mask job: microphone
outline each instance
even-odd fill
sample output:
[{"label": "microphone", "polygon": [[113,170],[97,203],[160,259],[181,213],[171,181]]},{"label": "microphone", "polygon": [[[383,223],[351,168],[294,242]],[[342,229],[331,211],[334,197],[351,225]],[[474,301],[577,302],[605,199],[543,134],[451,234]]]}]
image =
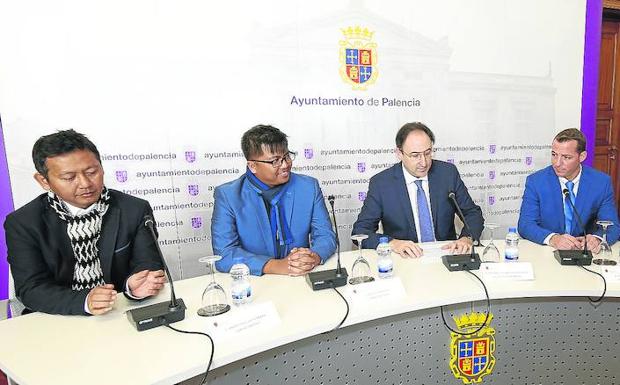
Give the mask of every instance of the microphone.
[{"label": "microphone", "polygon": [[148,229],[152,237],[169,282],[171,291],[171,297],[169,302],[164,302],[138,308],[127,311],[127,316],[130,322],[132,322],[138,331],[142,331],[154,328],[162,325],[166,325],[180,321],[184,319],[186,307],[182,299],[177,299],[175,292],[172,278],[158,242],[157,235],[154,228],[154,221],[152,216],[148,214],[143,217],[144,226]]},{"label": "microphone", "polygon": [[586,229],[570,197],[569,189],[564,188],[562,192],[566,200],[568,201],[574,216],[576,218],[581,230],[583,231],[584,237],[584,246],[583,250],[555,250],[554,253],[557,260],[563,265],[591,265],[592,259],[592,255],[591,251],[587,250],[587,243],[585,239],[587,236]]},{"label": "microphone", "polygon": [[340,243],[337,224],[336,219],[334,207],[335,200],[335,196],[333,195],[329,195],[328,198],[332,211],[332,216],[333,216],[335,232],[337,247],[337,273],[341,275],[341,271],[340,250]]},{"label": "microphone", "polygon": [[479,269],[481,262],[479,255],[475,253],[474,244],[479,244],[479,239],[475,239],[470,227],[456,199],[456,195],[453,191],[449,191],[448,197],[453,203],[457,210],[458,214],[467,230],[473,239],[472,246],[470,254],[446,255],[442,257],[443,262],[449,271],[474,270]]},{"label": "microphone", "polygon": [[334,227],[337,245],[337,267],[336,269],[313,272],[306,275],[307,281],[314,291],[330,288],[340,287],[346,285],[348,276],[346,269],[341,267],[340,254],[340,244],[336,219],[334,207],[335,197],[334,195],[329,195],[328,198],[332,211],[332,216],[334,223]]}]

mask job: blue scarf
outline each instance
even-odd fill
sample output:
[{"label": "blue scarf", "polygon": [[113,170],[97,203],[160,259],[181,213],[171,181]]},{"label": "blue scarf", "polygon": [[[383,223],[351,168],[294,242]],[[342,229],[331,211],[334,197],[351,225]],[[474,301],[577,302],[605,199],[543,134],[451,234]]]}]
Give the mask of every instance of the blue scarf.
[{"label": "blue scarf", "polygon": [[276,254],[276,258],[283,258],[287,256],[289,251],[290,246],[293,242],[293,237],[288,224],[286,220],[285,211],[280,200],[285,193],[288,187],[288,183],[271,188],[258,179],[249,169],[246,169],[246,177],[254,189],[264,200],[269,215],[272,238],[275,246]]}]

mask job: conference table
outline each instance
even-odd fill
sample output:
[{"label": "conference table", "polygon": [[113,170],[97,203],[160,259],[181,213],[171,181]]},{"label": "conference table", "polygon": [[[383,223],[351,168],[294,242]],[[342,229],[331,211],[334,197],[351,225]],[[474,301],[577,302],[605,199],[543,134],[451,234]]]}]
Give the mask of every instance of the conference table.
[{"label": "conference table", "polygon": [[[468,311],[486,312],[485,294],[480,282],[467,272],[449,272],[441,262],[434,245],[429,245],[427,256],[416,259],[405,259],[393,254],[395,276],[366,284],[337,288],[350,303],[350,312],[342,325],[334,331],[346,313],[345,303],[334,289],[313,292],[304,277],[274,276],[251,277],[254,301],[215,317],[198,317],[202,293],[211,278],[208,274],[175,282],[177,296],[183,298],[187,306],[186,318],[172,326],[183,330],[209,332],[215,340],[215,350],[208,384],[363,384],[367,383],[424,384],[460,384],[449,367],[451,335],[441,320],[439,307],[443,306],[448,322],[455,328],[452,316]],[[604,300],[594,304],[587,297],[599,298],[604,288],[601,278],[577,266],[561,266],[554,257],[552,248],[520,241],[520,262],[532,267],[535,279],[486,279],[481,270],[473,272],[485,281],[491,301],[492,325],[496,330],[495,368],[483,381],[492,384],[530,383],[595,384],[619,384],[620,283],[609,281]],[[137,304],[120,295],[112,311],[102,316],[61,316],[36,313],[0,321],[0,367],[12,380],[21,385],[56,384],[150,384],[199,383],[211,354],[210,343],[205,336],[181,334],[164,327],[138,332],[124,314],[128,309],[168,300],[168,287],[159,296]],[[342,264],[349,270],[359,251],[342,252]],[[216,273],[215,278],[229,294],[231,281],[228,274]],[[363,249],[363,254],[376,274],[376,251]],[[337,258],[333,257],[319,269],[333,268]],[[503,253],[503,241],[494,241]],[[601,266],[591,265],[590,269],[600,272]]]}]

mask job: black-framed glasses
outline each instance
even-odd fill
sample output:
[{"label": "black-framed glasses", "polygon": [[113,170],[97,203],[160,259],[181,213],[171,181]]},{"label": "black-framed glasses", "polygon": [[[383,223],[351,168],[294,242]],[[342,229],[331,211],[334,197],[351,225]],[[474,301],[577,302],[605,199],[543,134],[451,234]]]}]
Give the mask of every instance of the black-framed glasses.
[{"label": "black-framed glasses", "polygon": [[422,158],[423,157],[427,159],[430,159],[436,151],[436,149],[431,147],[426,150],[422,152],[416,152],[406,153],[401,150],[403,149],[399,149],[401,153],[414,161],[419,162]]},{"label": "black-framed glasses", "polygon": [[258,162],[267,164],[271,164],[273,168],[280,168],[284,161],[285,161],[291,165],[292,161],[296,158],[297,153],[292,151],[288,151],[284,156],[271,160],[248,160],[251,161]]}]

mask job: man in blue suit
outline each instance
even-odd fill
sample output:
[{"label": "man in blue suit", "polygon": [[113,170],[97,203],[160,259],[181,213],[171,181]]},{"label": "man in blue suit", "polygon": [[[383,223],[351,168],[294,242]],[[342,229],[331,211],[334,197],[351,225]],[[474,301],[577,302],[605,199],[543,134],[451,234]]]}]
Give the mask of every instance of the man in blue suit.
[{"label": "man in blue suit", "polygon": [[[582,164],[586,157],[586,141],[581,131],[575,128],[569,128],[557,134],[552,143],[551,165],[528,176],[526,180],[518,225],[520,236],[537,243],[549,245],[559,250],[581,249],[586,241],[588,249],[598,253],[602,233],[596,224],[596,220],[610,220],[614,225],[609,227],[607,240],[610,245],[616,242],[620,234],[620,229],[610,176]],[[583,232],[564,193],[566,189],[586,229],[587,237],[580,236]]]},{"label": "man in blue suit", "polygon": [[258,125],[246,132],[241,139],[242,150],[247,161],[246,173],[237,179],[215,188],[215,203],[211,227],[213,252],[223,258],[215,264],[220,271],[228,272],[236,259],[241,257],[253,275],[274,274],[304,275],[331,256],[336,248],[335,236],[321,190],[316,179],[308,176],[291,173],[292,162],[297,154],[288,150],[287,136],[274,126]]},{"label": "man in blue suit", "polygon": [[[353,227],[352,234],[366,234],[370,237],[363,242],[363,247],[376,248],[380,236],[387,236],[392,250],[404,257],[418,257],[422,255],[422,250],[418,243],[447,240],[456,240],[443,247],[451,253],[465,253],[471,250],[473,239],[479,239],[483,229],[483,219],[481,209],[472,200],[455,166],[449,163],[432,159],[435,137],[431,130],[422,122],[406,123],[396,134],[396,155],[402,161],[372,177],[369,184],[369,190],[358,218]],[[452,191],[473,234],[464,229],[457,239],[454,223],[456,208],[448,197]],[[377,233],[379,221],[383,227],[383,234]]]}]

